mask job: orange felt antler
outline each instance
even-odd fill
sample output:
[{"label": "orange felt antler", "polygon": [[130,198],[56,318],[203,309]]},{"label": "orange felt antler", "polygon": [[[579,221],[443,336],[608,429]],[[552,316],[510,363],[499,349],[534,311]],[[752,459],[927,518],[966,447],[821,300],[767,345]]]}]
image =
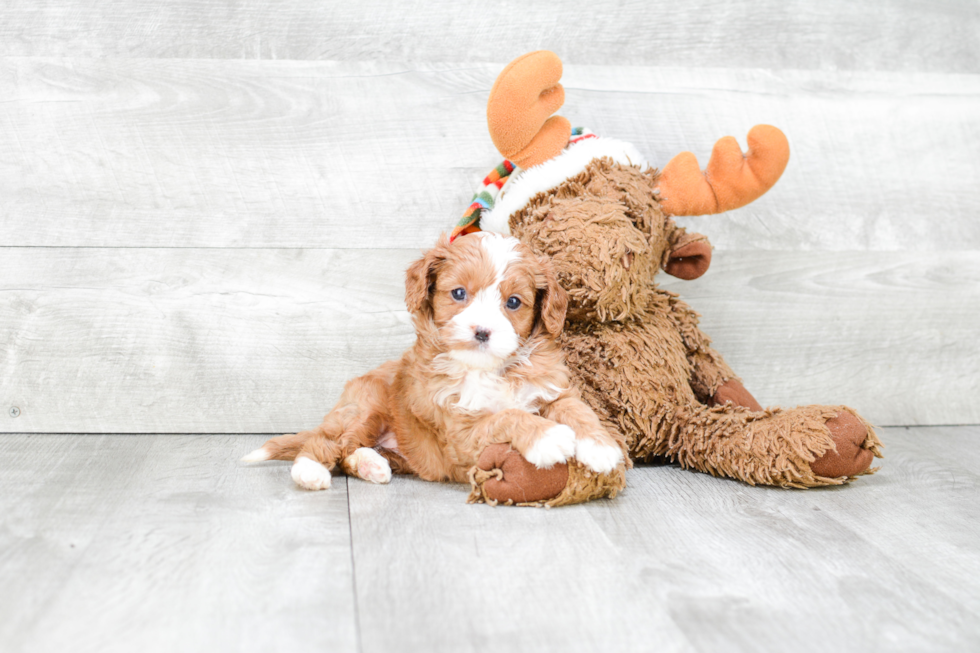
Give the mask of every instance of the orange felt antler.
[{"label": "orange felt antler", "polygon": [[570,123],[562,116],[552,116],[564,103],[564,90],[559,81],[562,74],[562,62],[554,53],[542,50],[526,54],[512,61],[499,75],[490,93],[487,109],[488,126],[492,140],[500,153],[518,166],[525,169],[544,162],[558,155],[567,144],[571,133]]},{"label": "orange felt antler", "polygon": [[690,151],[677,154],[662,170],[659,183],[661,209],[667,214],[676,216],[713,214],[741,207],[755,200],[769,190],[777,181],[786,167],[789,157],[789,145],[785,136],[778,128],[768,125],[757,125],[749,131],[747,139],[749,148],[744,157],[736,140],[728,136],[717,141],[703,175],[694,156]]}]

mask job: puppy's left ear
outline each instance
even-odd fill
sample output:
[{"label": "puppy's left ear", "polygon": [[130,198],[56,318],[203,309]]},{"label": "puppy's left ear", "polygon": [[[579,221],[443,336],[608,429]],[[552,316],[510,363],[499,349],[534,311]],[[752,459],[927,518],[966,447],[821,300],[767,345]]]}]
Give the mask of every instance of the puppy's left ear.
[{"label": "puppy's left ear", "polygon": [[406,292],[405,299],[408,310],[414,315],[433,316],[431,298],[434,287],[439,266],[447,259],[448,238],[444,233],[439,239],[436,245],[425,253],[422,258],[417,260],[410,265],[406,273]]},{"label": "puppy's left ear", "polygon": [[538,260],[541,273],[537,280],[537,299],[540,324],[547,333],[554,337],[560,334],[563,328],[568,304],[567,293],[558,283],[552,262],[548,256],[540,256]]}]

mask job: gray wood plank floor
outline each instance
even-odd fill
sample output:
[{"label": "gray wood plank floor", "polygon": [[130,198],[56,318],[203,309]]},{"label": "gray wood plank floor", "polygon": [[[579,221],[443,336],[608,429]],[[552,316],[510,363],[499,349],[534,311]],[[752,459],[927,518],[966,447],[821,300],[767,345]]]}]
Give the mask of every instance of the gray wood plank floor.
[{"label": "gray wood plank floor", "polygon": [[58,651],[330,650],[335,651],[720,651],[965,651],[980,647],[980,501],[980,427],[886,428],[887,455],[882,471],[846,487],[797,492],[753,487],[669,467],[642,467],[629,472],[627,490],[614,500],[551,510],[493,508],[465,505],[466,488],[397,477],[386,487],[338,477],[327,492],[309,493],[292,487],[286,463],[242,467],[236,460],[265,436],[194,435],[0,435],[0,649],[6,653]]},{"label": "gray wood plank floor", "polygon": [[240,451],[265,441],[262,436],[7,435],[0,437],[0,647],[5,653],[51,651],[190,651],[355,650],[357,640],[346,477],[339,478],[328,494],[296,492],[285,466],[240,470],[234,462]]}]

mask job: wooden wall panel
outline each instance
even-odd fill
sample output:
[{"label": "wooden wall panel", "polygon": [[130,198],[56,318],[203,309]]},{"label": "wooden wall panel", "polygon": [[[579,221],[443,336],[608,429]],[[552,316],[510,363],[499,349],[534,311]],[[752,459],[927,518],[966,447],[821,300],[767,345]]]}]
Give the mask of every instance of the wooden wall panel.
[{"label": "wooden wall panel", "polygon": [[530,49],[552,49],[572,63],[910,71],[980,72],[980,10],[974,2],[931,2],[927,0],[880,0],[873,2],[782,0],[743,0],[721,3],[705,0],[628,1],[570,0],[557,4],[501,0],[493,4],[440,0],[414,4],[370,0],[354,3],[293,0],[272,3],[255,0],[216,3],[178,0],[167,3],[125,0],[63,0],[57,1],[7,0],[0,25],[0,55],[19,56],[361,60],[504,62]]},{"label": "wooden wall panel", "polygon": [[729,214],[680,220],[710,238],[717,250],[711,274],[677,289],[705,314],[706,330],[765,403],[848,402],[881,424],[978,422],[973,400],[980,378],[974,325],[980,310],[980,157],[980,8],[971,3],[741,3],[599,4],[497,6],[488,18],[486,8],[441,2],[419,5],[239,2],[220,4],[13,0],[0,11],[0,361],[0,404],[21,409],[20,417],[0,419],[0,431],[276,432],[317,422],[347,378],[401,352],[413,336],[401,300],[401,272],[409,260],[455,222],[479,180],[499,160],[485,131],[485,96],[504,62],[529,48],[551,47],[565,59],[566,117],[602,134],[632,141],[656,166],[689,149],[705,163],[713,142],[729,133],[743,141],[753,123],[775,123],[788,134],[793,153],[780,184],[759,201]]},{"label": "wooden wall panel", "polygon": [[[499,161],[486,132],[484,101],[500,65],[430,65],[312,62],[49,60],[0,59],[0,86],[7,94],[0,113],[0,245],[131,247],[425,247],[456,222],[482,176]],[[599,133],[632,141],[658,167],[685,148],[696,152],[704,165],[716,139],[731,133],[742,141],[753,123],[775,123],[787,133],[793,149],[790,164],[779,184],[760,201],[722,216],[690,219],[689,224],[708,233],[720,250],[980,250],[980,184],[980,76],[958,75],[683,69],[569,65],[566,71],[567,101],[563,114]]]},{"label": "wooden wall panel", "polygon": [[[297,250],[12,248],[0,260],[0,432],[286,432],[316,425],[335,400],[346,380],[400,354],[413,342],[413,331],[403,303],[403,271],[418,250]],[[667,283],[704,314],[703,327],[756,396],[765,404],[848,403],[879,424],[977,423],[980,359],[975,317],[980,314],[980,258],[971,252],[910,253],[724,252],[716,255],[710,272],[698,281]],[[21,413],[14,419],[6,414],[15,405]]]}]

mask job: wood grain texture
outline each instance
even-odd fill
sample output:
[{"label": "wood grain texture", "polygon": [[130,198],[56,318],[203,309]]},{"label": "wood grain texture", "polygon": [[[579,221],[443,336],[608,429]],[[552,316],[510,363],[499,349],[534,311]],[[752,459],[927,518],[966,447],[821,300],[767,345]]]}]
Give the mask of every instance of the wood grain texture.
[{"label": "wood grain texture", "polygon": [[14,0],[6,2],[0,30],[0,54],[10,56],[79,56],[92,57],[371,60],[500,62],[532,49],[550,49],[574,63],[880,70],[980,72],[980,11],[975,3],[889,0],[870,3],[763,0],[716,3],[708,0],[659,2],[654,6],[640,1],[612,2],[575,0],[558,4],[501,0],[491,9],[479,2],[392,3],[372,0],[357,3],[288,1],[203,3],[190,0],[162,3],[79,0],[48,2]]},{"label": "wood grain texture", "polygon": [[[413,330],[403,304],[403,272],[418,250],[294,250],[7,248],[0,261],[0,432],[290,432],[318,424],[347,380],[401,354],[413,341]],[[715,255],[712,268],[699,281],[666,283],[702,313],[704,330],[762,404],[847,403],[878,424],[950,424],[979,422],[980,346],[976,337],[976,316],[980,314],[980,257],[971,252],[722,252]],[[15,419],[6,414],[13,405],[21,410]]]},{"label": "wood grain texture", "polygon": [[464,507],[465,488],[396,477],[388,488],[351,480],[349,490],[363,651],[584,651],[609,650],[726,651],[899,651],[963,651],[979,646],[980,568],[977,427],[953,429],[885,429],[886,457],[882,471],[848,486],[807,491],[756,488],[671,467],[639,467],[628,473],[628,488],[615,500],[552,510]]},{"label": "wood grain texture", "polygon": [[0,648],[7,653],[151,651],[285,651],[306,650],[357,651],[346,478],[338,478],[329,493],[312,494],[295,488],[284,465],[244,467],[236,459],[263,441],[263,436],[95,436],[3,435],[0,440]]},{"label": "wood grain texture", "polygon": [[879,425],[980,424],[980,408],[974,398],[980,393],[980,345],[977,341],[977,318],[980,314],[980,253],[913,253],[861,252],[854,253],[748,252],[717,252],[709,273],[693,283],[674,280],[664,286],[678,293],[703,315],[701,326],[762,405],[848,404]]},{"label": "wood grain texture", "polygon": [[0,423],[6,431],[76,432],[292,432],[318,423],[336,400],[345,381],[401,354],[415,337],[404,308],[404,268],[420,252],[339,250],[9,249],[2,258],[1,333],[12,334],[0,353],[0,396],[23,411],[16,420],[5,417]]},{"label": "wood grain texture", "polygon": [[[11,58],[0,60],[0,150],[0,246],[425,248],[455,223],[483,175],[499,161],[488,136],[484,117],[487,94],[500,64],[398,64],[351,62],[55,59]],[[789,135],[792,162],[778,185],[758,202],[724,215],[688,220],[724,250],[980,250],[980,157],[980,76],[949,74],[591,66],[569,64],[565,71],[566,117],[599,133],[633,142],[657,166],[689,148],[705,163],[715,140],[730,133],[743,141],[753,123],[775,123]]]},{"label": "wood grain texture", "polygon": [[[329,492],[309,493],[293,488],[286,463],[242,467],[234,460],[265,436],[65,436],[6,434],[0,440],[0,648],[11,653],[52,651],[291,650],[314,648],[373,651],[590,651],[594,650],[743,651],[809,651],[964,651],[980,646],[980,627],[973,616],[980,610],[980,468],[979,427],[883,428],[886,455],[881,472],[844,487],[802,491],[756,488],[671,467],[638,467],[628,473],[628,488],[615,500],[552,510],[512,509],[465,505],[466,488],[397,476],[388,487],[338,477]],[[354,627],[354,581],[359,627]]]}]

